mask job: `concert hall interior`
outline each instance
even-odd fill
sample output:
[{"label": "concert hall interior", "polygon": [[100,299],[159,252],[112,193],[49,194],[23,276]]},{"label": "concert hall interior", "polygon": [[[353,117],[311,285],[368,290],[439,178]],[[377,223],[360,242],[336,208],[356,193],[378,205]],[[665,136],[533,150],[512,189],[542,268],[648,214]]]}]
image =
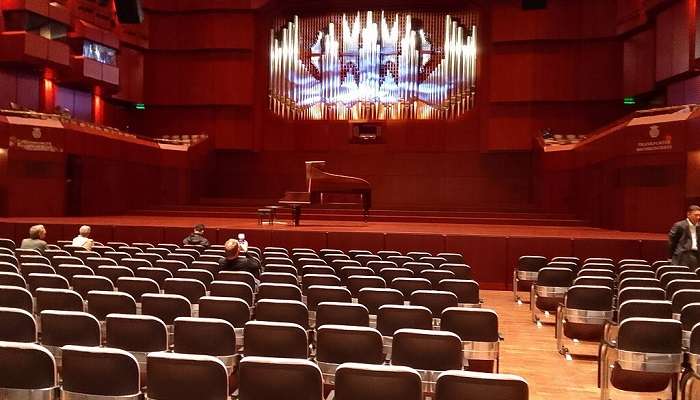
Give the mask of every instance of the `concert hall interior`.
[{"label": "concert hall interior", "polygon": [[692,205],[700,204],[700,8],[691,0],[0,0],[0,399],[228,399],[383,399],[660,399],[693,398],[700,369],[700,269]]}]

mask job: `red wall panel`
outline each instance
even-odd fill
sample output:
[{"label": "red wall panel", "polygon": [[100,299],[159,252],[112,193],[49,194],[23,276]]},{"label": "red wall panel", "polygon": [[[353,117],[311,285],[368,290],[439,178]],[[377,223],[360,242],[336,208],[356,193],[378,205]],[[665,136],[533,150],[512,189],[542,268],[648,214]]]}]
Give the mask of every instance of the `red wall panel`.
[{"label": "red wall panel", "polygon": [[374,252],[386,249],[384,233],[366,233],[358,234],[358,232],[327,232],[327,242],[328,248],[339,249],[345,251],[356,249],[365,249]]},{"label": "red wall panel", "polygon": [[[691,25],[689,1],[683,0],[675,3],[667,9],[659,13],[656,19],[656,80],[660,81],[682,73],[687,72],[690,68]],[[695,22],[693,17],[692,21],[693,27]]]},{"label": "red wall panel", "polygon": [[637,94],[649,92],[653,89],[655,81],[655,30],[651,28],[640,32],[626,39],[624,43],[623,70],[624,68],[623,93],[626,96],[633,96]]},{"label": "red wall panel", "polygon": [[605,239],[593,239],[578,238],[574,240],[573,251],[573,255],[580,258],[582,261],[587,258],[594,257],[608,257],[617,260],[625,258],[639,259],[642,255],[641,250],[641,240]]},{"label": "red wall panel", "polygon": [[466,264],[471,266],[474,276],[482,289],[505,289],[509,280],[508,273],[509,267],[507,264],[507,239],[502,237],[472,236],[452,235],[446,235],[446,252],[455,252],[463,254]]}]

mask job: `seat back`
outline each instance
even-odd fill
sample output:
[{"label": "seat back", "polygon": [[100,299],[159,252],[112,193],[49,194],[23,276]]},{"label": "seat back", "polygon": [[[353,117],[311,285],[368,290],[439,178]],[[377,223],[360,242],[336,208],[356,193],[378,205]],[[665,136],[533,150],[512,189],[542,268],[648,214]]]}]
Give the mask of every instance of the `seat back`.
[{"label": "seat back", "polygon": [[241,282],[246,283],[254,292],[256,289],[256,280],[253,274],[245,271],[222,271],[217,274],[216,280],[224,281]]},{"label": "seat back", "polygon": [[458,307],[458,299],[456,295],[450,292],[433,290],[418,290],[411,293],[410,300],[411,305],[423,306],[430,310],[434,318],[440,318],[443,310],[449,307]]},{"label": "seat back", "polygon": [[383,344],[381,334],[375,329],[367,327],[339,325],[328,324],[320,327],[317,330],[316,342],[317,346],[316,359],[319,362],[337,364],[341,364],[347,362],[353,362],[369,364],[382,364],[385,359],[383,352]]},{"label": "seat back", "polygon": [[271,400],[286,399],[284,400],[317,400],[323,398],[323,386],[321,372],[316,364],[307,360],[300,360],[259,357],[245,357],[241,362],[239,368],[240,385],[239,394],[240,399]]},{"label": "seat back", "polygon": [[163,351],[167,350],[168,345],[167,336],[167,329],[163,321],[158,318],[147,315],[135,315],[115,314],[113,313],[106,316],[106,342],[107,346],[133,352],[142,352]]},{"label": "seat back", "polygon": [[92,346],[101,346],[101,335],[99,322],[93,315],[83,312],[46,310],[41,312],[40,317],[42,330],[41,341],[42,345],[60,347],[67,345]]},{"label": "seat back", "polygon": [[[32,343],[0,342],[0,388],[6,389],[25,390],[54,390],[57,386],[57,379],[56,366],[54,358],[50,352],[42,346]],[[30,398],[30,392],[26,392],[26,398]]]},{"label": "seat back", "polygon": [[499,342],[499,331],[498,316],[495,311],[488,309],[469,308],[449,307],[442,314],[440,330],[452,332],[458,335],[462,341],[489,342]]},{"label": "seat back", "polygon": [[421,400],[423,396],[421,377],[413,368],[398,366],[376,365],[349,363],[345,363],[338,367],[335,377],[335,400],[353,400],[357,399],[372,400]]},{"label": "seat back", "polygon": [[266,299],[292,300],[301,301],[302,299],[302,294],[301,290],[298,286],[286,284],[266,283],[261,283],[259,286],[257,296],[257,300]]},{"label": "seat back", "polygon": [[72,280],[72,285],[73,289],[80,294],[83,298],[87,297],[88,292],[92,290],[105,291],[112,291],[116,289],[113,284],[107,277],[92,275],[75,275]]},{"label": "seat back", "polygon": [[183,296],[171,294],[154,294],[148,293],[141,296],[141,309],[142,315],[150,315],[158,318],[167,325],[173,325],[174,319],[178,317],[190,317],[192,313],[191,308],[191,304],[189,300]]},{"label": "seat back", "polygon": [[38,288],[35,294],[36,302],[36,312],[39,313],[44,310],[82,311],[84,310],[83,297],[75,291],[64,289]]},{"label": "seat back", "polygon": [[160,294],[160,288],[157,282],[151,279],[146,278],[126,277],[118,278],[116,286],[120,292],[127,293],[133,297],[137,303],[140,303],[142,295],[147,293]]},{"label": "seat back", "polygon": [[244,329],[245,343],[244,352],[246,356],[257,356],[291,358],[300,358],[304,359],[308,358],[308,341],[307,334],[303,327],[296,324],[277,322],[255,321],[246,322]]},{"label": "seat back", "polygon": [[[223,319],[213,318],[193,318],[181,317],[174,320],[174,336],[175,340],[174,351],[177,353],[195,354],[217,356],[228,356],[236,354],[236,337],[233,325]],[[206,341],[201,339],[206,337]]]},{"label": "seat back", "polygon": [[33,343],[37,341],[37,327],[32,314],[24,310],[13,308],[0,307],[0,341],[11,342],[16,342]]},{"label": "seat back", "polygon": [[90,291],[87,296],[88,306],[88,312],[96,317],[99,321],[104,321],[109,313],[125,314],[136,314],[136,303],[134,299],[131,295],[125,293],[119,292]]},{"label": "seat back", "polygon": [[322,302],[318,305],[316,315],[316,326],[317,328],[327,324],[336,325],[360,326],[369,327],[369,314],[368,310],[364,305],[355,303]]},{"label": "seat back", "polygon": [[182,278],[170,278],[165,280],[163,287],[164,293],[169,294],[178,294],[188,299],[193,304],[198,304],[200,298],[206,295],[206,288],[204,284],[198,280]]},{"label": "seat back", "polygon": [[316,311],[319,303],[324,302],[352,302],[352,295],[348,289],[343,287],[314,285],[309,287],[307,294],[306,303],[310,311]]},{"label": "seat back", "polygon": [[[205,318],[214,318],[226,321],[235,328],[243,328],[245,324],[251,319],[251,314],[249,306],[244,300],[237,298],[225,297],[205,296],[200,299],[199,308],[199,316]],[[308,322],[308,316],[306,320]]]},{"label": "seat back", "polygon": [[413,292],[419,290],[431,290],[431,282],[424,278],[395,278],[389,283],[389,287],[397,290],[401,291],[405,298],[410,297]]},{"label": "seat back", "polygon": [[358,302],[366,307],[370,314],[377,315],[379,307],[390,304],[397,305],[404,305],[404,297],[402,293],[396,289],[384,288],[364,288],[359,291],[358,297]]},{"label": "seat back", "polygon": [[430,310],[425,307],[419,306],[389,305],[379,307],[377,315],[377,328],[383,336],[393,336],[396,331],[403,328],[410,328],[428,330],[432,328],[432,314]]},{"label": "seat back", "polygon": [[352,275],[347,278],[347,286],[350,291],[355,298],[359,296],[359,291],[364,288],[386,288],[386,282],[380,277],[376,276],[372,276]]},{"label": "seat back", "polygon": [[629,300],[619,305],[618,316],[618,320],[620,323],[629,318],[668,318],[668,319],[672,318],[672,305],[670,301],[644,300]]},{"label": "seat back", "polygon": [[228,400],[228,375],[225,364],[216,357],[204,355],[193,355],[176,353],[156,352],[148,354],[147,363],[147,374],[148,378],[147,395],[149,399],[189,399]]},{"label": "seat back", "polygon": [[0,272],[0,286],[14,286],[22,288],[26,288],[27,286],[26,281],[19,273],[5,272]]},{"label": "seat back", "polygon": [[140,394],[140,380],[138,362],[131,354],[123,350],[112,348],[88,347],[68,345],[62,349],[62,370],[63,390],[68,392],[88,395],[103,396],[133,396]]},{"label": "seat back", "polygon": [[437,286],[437,290],[450,292],[456,295],[459,303],[475,306],[480,304],[479,291],[479,286],[477,282],[472,280],[452,279],[444,279],[439,282]]},{"label": "seat back", "polygon": [[522,378],[516,375],[484,373],[464,371],[448,371],[443,373],[437,378],[435,397],[436,400],[463,400],[465,393],[478,393],[480,397],[487,399],[529,400],[529,392],[528,383]]},{"label": "seat back", "polygon": [[210,296],[237,298],[244,300],[249,306],[253,306],[253,291],[246,283],[240,282],[218,281],[213,281],[210,287]]},{"label": "seat back", "polygon": [[397,331],[393,334],[392,351],[392,364],[406,366],[420,370],[435,371],[443,371],[462,368],[463,357],[461,340],[457,335],[451,332],[425,330],[404,328]]},{"label": "seat back", "polygon": [[4,286],[0,286],[0,307],[15,308],[21,309],[30,313],[33,313],[33,299],[31,293],[26,289],[19,287],[2,285]]}]

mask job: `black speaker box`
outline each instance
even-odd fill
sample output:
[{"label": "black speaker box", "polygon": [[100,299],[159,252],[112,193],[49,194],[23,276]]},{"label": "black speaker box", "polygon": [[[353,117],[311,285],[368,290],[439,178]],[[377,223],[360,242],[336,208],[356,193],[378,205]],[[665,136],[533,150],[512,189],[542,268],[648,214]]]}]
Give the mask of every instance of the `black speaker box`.
[{"label": "black speaker box", "polygon": [[141,0],[114,0],[115,2],[116,9],[119,22],[123,24],[138,24],[143,22],[143,14]]},{"label": "black speaker box", "polygon": [[525,10],[536,10],[545,9],[547,6],[547,0],[522,0],[522,9]]}]

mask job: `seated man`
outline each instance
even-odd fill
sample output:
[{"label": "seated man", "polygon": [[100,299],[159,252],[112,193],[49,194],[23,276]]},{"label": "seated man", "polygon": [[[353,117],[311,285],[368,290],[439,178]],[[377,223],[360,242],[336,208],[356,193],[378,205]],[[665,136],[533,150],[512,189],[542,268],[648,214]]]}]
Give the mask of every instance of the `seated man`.
[{"label": "seated man", "polygon": [[209,241],[204,237],[204,230],[205,226],[202,224],[197,224],[194,228],[194,232],[188,236],[183,240],[183,245],[200,245],[205,247],[209,247],[210,245]]},{"label": "seated man", "polygon": [[34,249],[38,250],[42,253],[47,247],[47,243],[48,242],[44,241],[47,231],[43,225],[35,225],[29,228],[29,238],[28,238],[22,240],[20,248],[25,249]]},{"label": "seated man", "polygon": [[240,256],[241,250],[241,246],[237,240],[233,239],[228,239],[224,245],[225,252],[225,257],[220,262],[221,270],[236,271],[244,271],[252,273],[256,278],[259,277],[261,270],[261,266],[260,261],[253,257]]},{"label": "seated man", "polygon": [[84,248],[87,250],[91,250],[94,243],[94,241],[89,238],[91,231],[90,226],[84,225],[79,228],[79,235],[75,237],[72,241],[72,246],[79,246]]}]

